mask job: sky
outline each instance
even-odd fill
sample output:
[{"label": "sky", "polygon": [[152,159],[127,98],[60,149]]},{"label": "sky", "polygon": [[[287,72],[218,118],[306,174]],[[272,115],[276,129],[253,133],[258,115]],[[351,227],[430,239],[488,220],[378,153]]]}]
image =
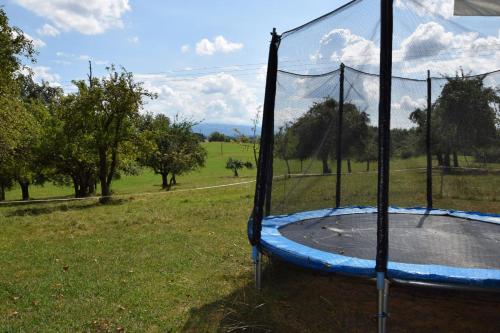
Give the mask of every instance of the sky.
[{"label": "sky", "polygon": [[[111,64],[126,67],[149,90],[158,94],[158,99],[147,103],[144,110],[209,123],[250,125],[256,113],[262,107],[270,32],[274,26],[280,33],[300,25],[333,10],[349,1],[345,0],[310,0],[240,1],[218,0],[204,1],[114,0],[6,0],[4,7],[12,24],[21,28],[33,41],[39,52],[37,63],[31,65],[36,78],[60,86],[67,92],[75,91],[70,80],[87,78],[88,60],[92,60],[94,76],[106,75],[105,67]],[[453,18],[453,0],[395,0],[394,72],[400,75],[423,78],[428,68],[435,75],[454,72],[463,67],[468,74],[500,69],[500,26],[498,18]],[[280,49],[280,68],[304,74],[318,74],[327,70],[337,69],[341,61],[356,69],[377,72],[379,50],[378,43],[378,6],[376,1],[366,0],[347,11],[320,23],[311,29],[290,35],[283,40]],[[393,109],[414,108],[425,102],[425,97],[394,90]],[[372,77],[364,81],[358,77],[356,81],[366,100],[378,96],[377,82]],[[293,105],[298,92],[294,92],[287,106]]]},{"label": "sky", "polygon": [[257,110],[262,103],[270,32],[274,26],[280,31],[287,30],[332,10],[346,1],[337,0],[331,1],[309,0],[306,7],[303,1],[245,1],[213,0],[209,1],[121,0],[7,0],[4,6],[11,23],[19,27],[33,39],[39,52],[37,63],[32,66],[38,80],[44,79],[55,85],[61,85],[65,91],[73,91],[71,80],[86,78],[88,71],[88,60],[92,58],[94,75],[101,76],[106,73],[105,68],[111,64],[122,66],[134,73],[137,80],[144,81],[146,87],[159,94],[159,98],[146,104],[146,110],[164,113],[170,116],[179,115],[193,120],[214,123],[250,124]]}]

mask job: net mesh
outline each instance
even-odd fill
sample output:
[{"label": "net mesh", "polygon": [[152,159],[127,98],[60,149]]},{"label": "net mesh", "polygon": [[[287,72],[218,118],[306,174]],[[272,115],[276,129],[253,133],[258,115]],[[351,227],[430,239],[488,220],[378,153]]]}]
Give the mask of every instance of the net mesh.
[{"label": "net mesh", "polygon": [[[500,58],[500,21],[498,17],[452,17],[453,1],[409,1],[396,0],[394,11],[394,38],[391,119],[391,159],[390,204],[402,206],[427,206],[427,125],[428,71],[430,71],[432,181],[434,207],[500,213],[500,125],[499,102]],[[336,207],[337,161],[340,152],[341,179],[340,205],[376,205],[377,187],[377,151],[378,125],[380,29],[379,4],[375,1],[353,1],[337,10],[305,25],[284,33],[281,38],[274,121],[273,175],[270,214],[284,214],[307,210]],[[343,116],[339,117],[340,88],[343,84]],[[345,64],[342,78],[340,64]]]}]

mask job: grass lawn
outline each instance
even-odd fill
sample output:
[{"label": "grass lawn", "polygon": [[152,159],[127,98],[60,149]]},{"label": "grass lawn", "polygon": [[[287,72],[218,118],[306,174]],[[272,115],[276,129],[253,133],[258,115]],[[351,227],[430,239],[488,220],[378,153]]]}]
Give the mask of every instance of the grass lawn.
[{"label": "grass lawn", "polygon": [[[160,177],[145,173],[140,176],[121,178],[113,187],[116,193],[125,194],[108,205],[101,205],[94,200],[62,203],[28,204],[9,204],[0,206],[0,331],[7,332],[276,332],[375,332],[376,292],[374,282],[349,278],[317,276],[274,262],[265,266],[263,291],[257,294],[253,289],[249,246],[246,237],[246,222],[253,203],[254,183],[230,187],[159,194]],[[406,289],[395,285],[391,288],[389,328],[394,332],[500,332],[500,300],[481,295]],[[499,212],[499,175],[447,175],[442,196],[439,187],[435,188],[436,206]],[[240,179],[232,178],[231,171],[223,168],[229,156],[252,161],[251,152],[235,144],[223,144],[223,155],[218,144],[209,144],[209,162],[204,170],[179,177],[179,189],[254,179],[255,170],[243,170]],[[395,176],[392,184],[393,204],[415,205],[425,198],[420,180],[424,176],[416,171]],[[294,206],[298,209],[331,203],[333,177],[312,177],[306,181],[292,184],[313,191],[295,198]],[[371,203],[373,175],[354,175],[344,178],[345,202]],[[64,195],[61,188],[48,186],[38,195],[57,196]],[[136,192],[158,192],[158,195],[141,195]],[[421,161],[395,161],[413,165]],[[355,164],[355,170],[361,170],[363,164]]]},{"label": "grass lawn", "polygon": [[[266,267],[263,291],[259,294],[252,289],[250,254],[245,232],[246,221],[252,204],[253,184],[235,187],[173,193],[160,196],[131,196],[109,205],[100,205],[93,201],[51,204],[13,205],[0,208],[0,327],[3,332],[119,332],[123,329],[129,332],[239,332],[243,331],[258,332],[361,332],[374,331],[376,302],[374,283],[362,280],[316,276],[277,264]],[[396,332],[445,331],[453,327],[455,332],[498,332],[500,304],[467,296],[429,295],[423,292],[405,292],[392,287],[390,328]]]},{"label": "grass lawn", "polygon": [[[229,157],[240,159],[244,161],[249,161],[255,165],[252,148],[248,145],[242,145],[234,142],[226,143],[220,143],[216,142],[212,143],[202,143],[207,151],[207,162],[205,167],[201,169],[185,175],[177,176],[178,186],[172,189],[188,188],[224,184],[255,179],[256,169],[244,169],[239,171],[240,177],[238,178],[233,177],[231,170],[225,169],[226,162]],[[113,181],[112,186],[113,193],[118,194],[125,194],[149,192],[161,192],[161,176],[153,173],[150,169],[144,168],[139,176],[130,176],[124,175],[119,179]],[[30,186],[30,195],[32,199],[41,199],[59,197],[70,197],[74,196],[73,188],[69,186],[58,186],[49,182],[41,186]],[[21,196],[21,192],[18,185],[11,190],[6,192],[6,200],[20,200]]]}]

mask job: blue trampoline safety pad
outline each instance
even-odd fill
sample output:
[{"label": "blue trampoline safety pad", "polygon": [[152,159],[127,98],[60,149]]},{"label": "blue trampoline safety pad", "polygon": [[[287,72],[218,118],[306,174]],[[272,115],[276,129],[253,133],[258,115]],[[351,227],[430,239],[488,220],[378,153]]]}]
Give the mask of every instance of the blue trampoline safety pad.
[{"label": "blue trampoline safety pad", "polygon": [[[345,254],[341,251],[329,252],[323,249],[305,245],[284,236],[280,229],[289,225],[315,219],[324,219],[330,217],[339,217],[345,215],[355,215],[351,219],[356,219],[356,214],[374,214],[378,211],[372,207],[347,207],[335,209],[326,209],[301,212],[289,215],[272,216],[267,217],[263,220],[260,246],[262,250],[287,262],[305,268],[330,273],[340,273],[365,277],[376,277],[375,260],[370,258],[361,258]],[[500,288],[500,267],[481,268],[456,265],[426,264],[389,261],[387,274],[389,278],[402,280],[441,283],[490,288]],[[391,207],[388,214],[407,214],[425,216],[445,216],[482,224],[488,224],[497,234],[500,227],[500,215],[438,209],[428,210],[421,208],[401,208]],[[500,258],[500,244],[499,242],[495,252],[489,254]],[[355,240],[353,240],[352,248],[356,247]],[[497,238],[493,239],[492,242],[498,242]],[[391,233],[388,240],[391,244]],[[391,249],[388,256],[391,258]],[[369,247],[376,246],[372,243]]]}]

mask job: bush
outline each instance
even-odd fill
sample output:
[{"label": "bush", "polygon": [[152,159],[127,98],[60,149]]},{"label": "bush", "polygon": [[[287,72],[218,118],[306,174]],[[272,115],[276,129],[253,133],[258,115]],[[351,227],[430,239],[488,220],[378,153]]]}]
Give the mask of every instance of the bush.
[{"label": "bush", "polygon": [[222,133],[215,131],[217,132],[213,132],[209,135],[208,140],[210,142],[229,142],[230,140],[230,138]]}]

